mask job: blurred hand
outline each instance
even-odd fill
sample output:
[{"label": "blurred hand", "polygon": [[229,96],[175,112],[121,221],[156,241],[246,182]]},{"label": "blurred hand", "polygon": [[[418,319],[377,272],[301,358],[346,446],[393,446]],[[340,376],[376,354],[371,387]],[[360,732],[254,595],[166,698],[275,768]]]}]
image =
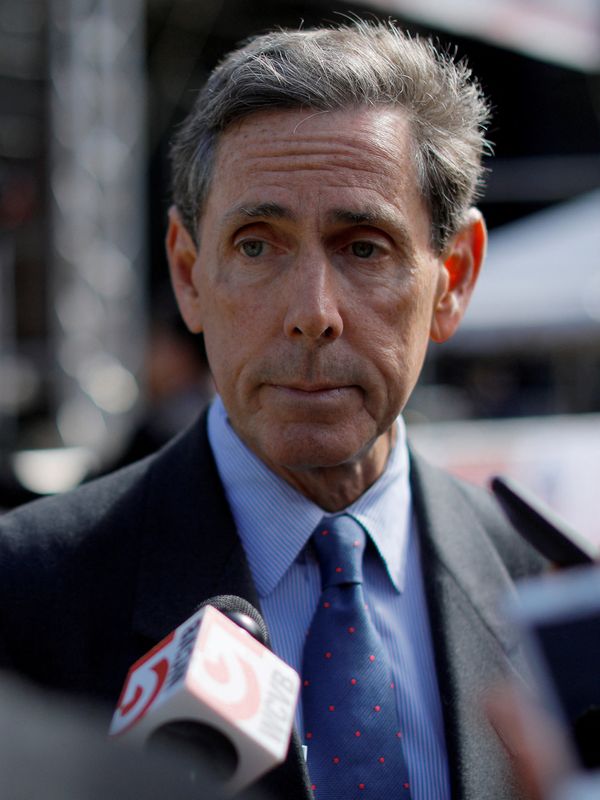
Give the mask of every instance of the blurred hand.
[{"label": "blurred hand", "polygon": [[511,758],[516,777],[522,788],[525,800],[547,800],[568,774],[576,768],[567,742],[557,723],[532,699],[512,685],[507,684],[496,689],[488,694],[485,705],[488,718],[503,742]]}]

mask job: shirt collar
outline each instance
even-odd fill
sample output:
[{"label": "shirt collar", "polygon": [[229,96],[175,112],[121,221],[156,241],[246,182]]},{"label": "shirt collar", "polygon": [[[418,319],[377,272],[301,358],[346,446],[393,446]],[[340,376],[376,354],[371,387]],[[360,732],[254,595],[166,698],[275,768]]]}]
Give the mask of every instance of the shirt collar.
[{"label": "shirt collar", "polygon": [[[230,424],[221,399],[217,396],[210,407],[208,418],[208,435],[217,466],[260,598],[269,595],[303,549],[311,534],[326,512],[270,470],[239,438]],[[410,528],[411,509],[406,438],[403,420],[398,418],[396,442],[382,476],[359,498],[341,513],[349,513],[364,527],[382,557],[389,576],[397,591],[403,590],[408,535]]]}]

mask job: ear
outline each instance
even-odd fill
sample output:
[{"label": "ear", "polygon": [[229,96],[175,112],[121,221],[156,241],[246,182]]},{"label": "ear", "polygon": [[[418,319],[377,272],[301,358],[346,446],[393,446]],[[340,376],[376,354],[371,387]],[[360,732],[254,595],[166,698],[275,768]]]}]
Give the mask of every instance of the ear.
[{"label": "ear", "polygon": [[197,260],[197,249],[190,234],[184,225],[178,210],[175,206],[171,206],[168,213],[169,222],[166,237],[166,251],[172,284],[180,312],[189,330],[193,333],[200,333],[202,329],[200,298],[194,279],[194,270]]},{"label": "ear", "polygon": [[477,280],[482,263],[484,259],[487,241],[487,232],[484,220],[479,210],[472,207],[468,212],[466,222],[455,235],[440,258],[440,276],[437,301],[434,308],[430,333],[431,339],[439,343],[446,341],[455,333],[464,315]]}]

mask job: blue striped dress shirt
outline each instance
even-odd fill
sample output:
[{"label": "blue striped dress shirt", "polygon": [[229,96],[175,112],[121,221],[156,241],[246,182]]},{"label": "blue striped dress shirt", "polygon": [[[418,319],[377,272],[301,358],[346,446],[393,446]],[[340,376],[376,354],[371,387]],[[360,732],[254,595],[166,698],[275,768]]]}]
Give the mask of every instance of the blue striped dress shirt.
[{"label": "blue striped dress shirt", "polygon": [[[367,547],[364,562],[364,591],[372,618],[387,651],[394,675],[399,716],[413,800],[450,800],[448,768],[441,708],[413,516],[408,475],[408,454],[402,418],[397,421],[397,439],[383,475],[356,501],[345,510],[364,527],[374,547]],[[304,638],[321,592],[319,568],[311,549],[304,546],[326,512],[273,473],[238,437],[228,421],[222,401],[217,397],[210,408],[208,420],[209,440],[261,602],[261,608],[270,631],[274,651],[299,672],[301,668]],[[303,733],[301,704],[296,719],[298,730]]]}]

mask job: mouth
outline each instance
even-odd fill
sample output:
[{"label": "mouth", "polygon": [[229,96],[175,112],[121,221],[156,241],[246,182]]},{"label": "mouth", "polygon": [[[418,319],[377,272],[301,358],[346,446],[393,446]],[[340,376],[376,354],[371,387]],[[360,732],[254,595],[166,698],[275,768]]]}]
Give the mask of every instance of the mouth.
[{"label": "mouth", "polygon": [[340,391],[351,387],[345,385],[321,383],[317,384],[310,384],[300,383],[296,384],[275,385],[275,388],[295,392],[310,394],[315,394]]},{"label": "mouth", "polygon": [[295,381],[279,384],[273,383],[263,385],[263,399],[274,414],[289,422],[299,422],[312,425],[334,425],[351,415],[356,413],[364,402],[363,390],[357,385],[323,382],[314,382]]},{"label": "mouth", "polygon": [[276,395],[280,403],[291,406],[308,408],[327,407],[332,409],[348,402],[358,391],[358,386],[352,385],[321,383],[294,383],[290,384],[273,384],[269,387]]}]

